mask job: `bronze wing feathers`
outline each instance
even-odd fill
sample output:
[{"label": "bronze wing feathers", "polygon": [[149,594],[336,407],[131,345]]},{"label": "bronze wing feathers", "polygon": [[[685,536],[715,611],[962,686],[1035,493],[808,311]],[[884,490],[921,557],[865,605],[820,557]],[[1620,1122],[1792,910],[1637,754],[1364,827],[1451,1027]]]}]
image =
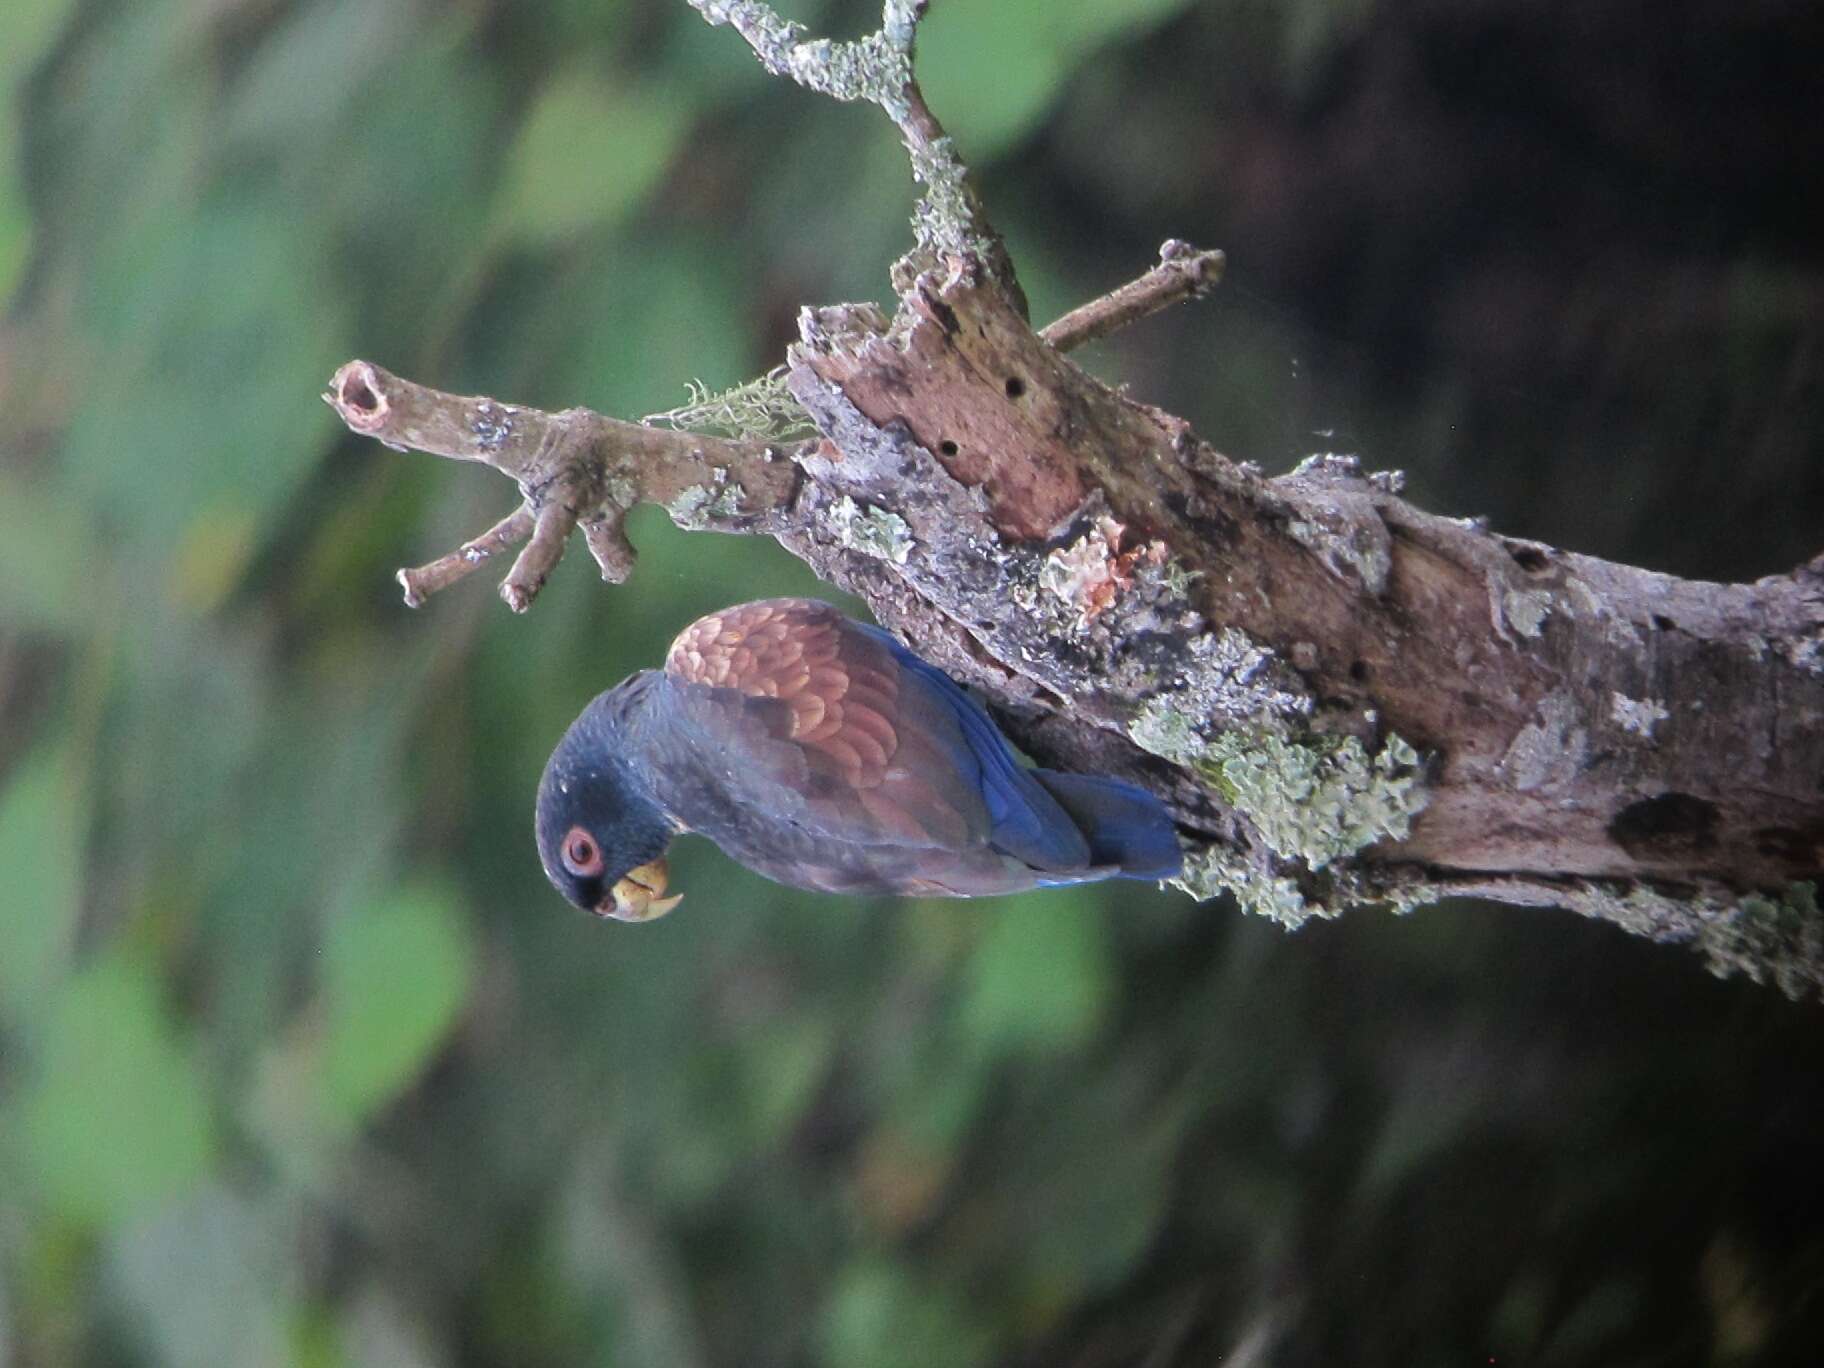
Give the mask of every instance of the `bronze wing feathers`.
[{"label": "bronze wing feathers", "polygon": [[828,605],[809,600],[779,599],[744,604],[699,619],[678,636],[668,652],[664,670],[675,681],[713,691],[722,723],[698,728],[724,736],[736,763],[752,767],[754,779],[787,786],[805,805],[804,819],[820,829],[915,846],[956,845],[983,836],[989,823],[981,800],[948,760],[956,751],[955,724],[918,689],[902,689],[900,668],[887,647]]}]

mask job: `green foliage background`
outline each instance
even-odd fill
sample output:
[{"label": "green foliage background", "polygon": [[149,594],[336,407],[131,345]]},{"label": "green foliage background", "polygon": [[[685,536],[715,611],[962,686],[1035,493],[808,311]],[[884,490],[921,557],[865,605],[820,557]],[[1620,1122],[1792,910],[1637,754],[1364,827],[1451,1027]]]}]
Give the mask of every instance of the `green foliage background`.
[{"label": "green foliage background", "polygon": [[[1464,906],[1280,931],[1147,889],[1069,891],[988,904],[863,904],[781,891],[687,842],[675,861],[685,907],[646,929],[593,925],[547,889],[530,843],[531,794],[546,753],[583,700],[660,652],[685,621],[735,599],[820,588],[770,541],[680,535],[646,509],[636,579],[610,590],[573,554],[527,618],[512,618],[479,580],[406,611],[389,572],[440,553],[506,511],[501,480],[342,438],[316,390],[355,354],[451,389],[638,416],[775,364],[800,304],[887,296],[911,187],[885,121],[767,80],[737,41],[671,0],[10,0],[0,34],[0,616],[0,1364],[900,1365],[1201,1363],[1254,1346],[1265,1362],[1803,1363],[1824,1340],[1824,1017],[1747,984],[1710,982],[1694,959],[1554,915]],[[1136,273],[1167,234],[1232,252],[1224,294],[1093,351],[1086,362],[1270,468],[1333,446],[1410,470],[1422,502],[1689,575],[1753,577],[1818,549],[1821,332],[1814,24],[1691,8],[1692,52],[1644,18],[1578,19],[1578,6],[1385,7],[1370,0],[938,0],[920,52],[928,96],[973,160],[1042,318]],[[858,33],[866,6],[800,3],[787,12]]]}]

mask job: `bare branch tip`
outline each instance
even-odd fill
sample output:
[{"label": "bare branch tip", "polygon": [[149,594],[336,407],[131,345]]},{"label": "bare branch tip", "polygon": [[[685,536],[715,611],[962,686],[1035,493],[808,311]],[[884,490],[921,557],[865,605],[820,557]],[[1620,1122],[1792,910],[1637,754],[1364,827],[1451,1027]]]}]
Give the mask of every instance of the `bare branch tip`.
[{"label": "bare branch tip", "polygon": [[597,517],[583,520],[581,526],[586,545],[597,564],[603,580],[609,583],[623,583],[629,578],[635,563],[636,554],[619,519]]},{"label": "bare branch tip", "polygon": [[1189,277],[1195,293],[1203,293],[1219,284],[1226,266],[1226,254],[1218,249],[1200,249],[1185,241],[1173,238],[1162,243],[1159,254],[1161,267],[1174,269]]},{"label": "bare branch tip", "polygon": [[551,503],[538,511],[533,522],[531,539],[518,555],[499,592],[512,611],[523,614],[528,609],[562,556],[569,533],[577,524],[576,513],[563,504]]},{"label": "bare branch tip", "polygon": [[1159,250],[1159,263],[1140,277],[1068,313],[1040,331],[1039,336],[1059,351],[1068,351],[1120,329],[1182,301],[1204,297],[1220,283],[1227,257],[1220,250],[1201,250],[1179,239],[1168,239]]},{"label": "bare branch tip", "polygon": [[351,429],[366,434],[377,432],[383,427],[392,408],[385,394],[386,386],[378,368],[362,360],[347,362],[336,371],[323,397]]},{"label": "bare branch tip", "polygon": [[406,606],[413,608],[421,607],[429,596],[466,578],[494,555],[523,540],[534,530],[534,516],[523,503],[490,529],[452,552],[422,566],[398,570],[395,577],[402,588]]}]

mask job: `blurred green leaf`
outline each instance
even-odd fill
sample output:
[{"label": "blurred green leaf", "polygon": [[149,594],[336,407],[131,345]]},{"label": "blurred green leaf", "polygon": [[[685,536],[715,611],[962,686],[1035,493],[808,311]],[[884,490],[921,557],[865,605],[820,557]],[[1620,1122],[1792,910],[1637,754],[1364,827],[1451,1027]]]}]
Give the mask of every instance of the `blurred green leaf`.
[{"label": "blurred green leaf", "polygon": [[456,1359],[443,1344],[425,1316],[382,1282],[370,1281],[343,1304],[339,1336],[346,1363],[354,1365],[384,1365],[388,1368],[442,1368]]},{"label": "blurred green leaf", "polygon": [[972,1318],[967,1307],[945,1290],[915,1285],[906,1269],[879,1257],[851,1263],[844,1269],[823,1309],[819,1326],[820,1360],[831,1368],[865,1365],[869,1368],[962,1368],[989,1360],[992,1337]]},{"label": "blurred green leaf", "polygon": [[193,611],[209,610],[239,575],[256,541],[247,526],[266,528],[326,446],[333,419],[312,388],[344,356],[337,294],[321,275],[322,253],[297,219],[258,195],[226,191],[194,221],[160,215],[113,235],[85,282],[85,323],[110,362],[95,369],[66,439],[63,467],[75,490],[133,528],[154,582],[168,567],[167,594]]},{"label": "blurred green leaf", "polygon": [[94,534],[74,502],[38,485],[0,470],[0,615],[41,628],[71,629],[83,623],[97,572],[107,566],[106,549],[96,546]]},{"label": "blurred green leaf", "polygon": [[990,0],[935,5],[920,30],[917,72],[926,100],[971,162],[981,164],[1001,154],[1033,129],[1055,98],[1070,70],[1066,54],[1050,37],[1043,12]]},{"label": "blurred green leaf", "polygon": [[661,88],[608,80],[587,69],[575,68],[546,80],[532,104],[506,161],[498,210],[501,231],[509,240],[544,246],[590,227],[619,221],[643,201],[671,161],[689,125],[690,107]]},{"label": "blurred green leaf", "polygon": [[62,737],[42,744],[14,769],[0,794],[0,870],[5,871],[7,911],[0,918],[0,1022],[19,1030],[51,998],[64,973],[78,917],[82,845],[83,804],[71,766],[71,745]]},{"label": "blurred green leaf", "polygon": [[1036,127],[1082,58],[1100,43],[1155,27],[1190,6],[1190,0],[1067,0],[1040,6],[1010,4],[1002,0],[953,0],[933,8],[919,35],[918,76],[928,102],[971,160],[979,164],[1000,155]]},{"label": "blurred green leaf", "polygon": [[746,1089],[757,1140],[763,1144],[773,1142],[799,1119],[838,1044],[832,1027],[816,1017],[799,1016],[778,1023],[749,1041],[744,1061],[748,1075]]},{"label": "blurred green leaf", "polygon": [[163,1006],[158,972],[141,951],[121,944],[65,984],[49,1012],[31,1081],[6,1117],[34,1174],[39,1200],[72,1220],[98,1224],[119,1221],[188,1190],[204,1176],[215,1154],[215,1130],[202,1074]]},{"label": "blurred green leaf", "polygon": [[474,949],[456,897],[445,889],[423,886],[399,892],[333,922],[324,953],[324,1032],[321,1085],[324,1110],[331,1120],[356,1126],[411,1083],[442,1043],[466,999],[474,970]]},{"label": "blurred green leaf", "polygon": [[18,85],[52,47],[76,5],[76,0],[9,0],[5,28],[5,43],[0,45],[0,103],[11,105]]},{"label": "blurred green leaf", "polygon": [[1011,1263],[1017,1264],[1025,1304],[1058,1310],[1089,1293],[1116,1285],[1142,1257],[1167,1216],[1171,1154],[1179,1139],[1176,1130],[1151,1111],[1131,1080],[1118,1073],[1093,1071],[1067,1095],[1054,1098],[1012,1138],[1016,1152],[1003,1158],[1004,1180],[993,1195],[999,1209],[995,1238],[1006,1241]]},{"label": "blurred green leaf", "polygon": [[284,1203],[263,1206],[220,1187],[207,1187],[186,1200],[136,1221],[121,1223],[107,1241],[106,1265],[109,1281],[132,1314],[132,1327],[160,1363],[175,1365],[231,1364],[239,1368],[277,1368],[289,1362],[285,1310],[297,1276],[291,1253],[297,1234]]},{"label": "blurred green leaf", "polygon": [[1129,37],[1160,25],[1191,7],[1195,0],[1064,0],[1046,7],[1045,14],[1053,40],[1063,47],[1083,51],[1110,39]]},{"label": "blurred green leaf", "polygon": [[262,41],[236,82],[222,121],[233,139],[284,146],[326,134],[332,122],[352,105],[372,99],[376,85],[387,80],[403,49],[423,36],[415,33],[412,7],[389,0],[327,0],[323,3],[294,6]]},{"label": "blurred green leaf", "polygon": [[983,939],[969,962],[964,999],[958,1013],[964,1028],[989,1045],[1005,1049],[1062,1050],[1073,1048],[1095,1034],[1112,992],[1107,939],[1098,898],[1092,889],[1053,890],[1000,904],[986,921]]},{"label": "blurred green leaf", "polygon": [[[602,412],[635,415],[662,410],[681,402],[687,380],[698,379],[715,389],[752,377],[748,340],[742,328],[730,324],[743,313],[743,282],[726,260],[718,260],[687,235],[672,233],[663,241],[633,242],[578,262],[547,278],[542,289],[520,305],[515,324],[484,340],[503,370],[525,370],[528,399],[542,398],[554,407],[581,402]],[[747,553],[749,540],[695,537],[691,543],[695,557],[708,557],[728,545],[732,559]],[[589,602],[599,602],[599,577],[584,571],[576,582],[591,584]],[[621,269],[623,256],[638,258],[638,270]]]},{"label": "blurred green leaf", "polygon": [[31,212],[27,204],[14,101],[9,98],[4,82],[0,82],[0,312],[4,308],[23,272],[30,251],[32,232]]}]

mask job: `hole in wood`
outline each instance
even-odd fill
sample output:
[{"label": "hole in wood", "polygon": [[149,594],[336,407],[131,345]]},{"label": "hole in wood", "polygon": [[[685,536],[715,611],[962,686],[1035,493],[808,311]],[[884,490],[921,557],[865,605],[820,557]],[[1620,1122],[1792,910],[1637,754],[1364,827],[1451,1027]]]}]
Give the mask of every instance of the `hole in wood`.
[{"label": "hole in wood", "polygon": [[364,414],[370,414],[379,410],[380,402],[377,396],[358,373],[351,373],[344,381],[340,397],[344,405]]},{"label": "hole in wood", "polygon": [[1609,824],[1608,834],[1615,843],[1637,858],[1671,857],[1684,853],[1700,852],[1714,847],[1720,814],[1715,805],[1692,795],[1679,792],[1670,792],[1631,803],[1622,809]]},{"label": "hole in wood", "polygon": [[958,454],[958,446],[953,440],[945,439],[940,444],[940,453],[946,456],[954,456]]},{"label": "hole in wood", "polygon": [[1019,376],[1009,376],[1005,382],[1005,393],[1009,399],[1017,399],[1023,396],[1026,389],[1025,382]]}]

